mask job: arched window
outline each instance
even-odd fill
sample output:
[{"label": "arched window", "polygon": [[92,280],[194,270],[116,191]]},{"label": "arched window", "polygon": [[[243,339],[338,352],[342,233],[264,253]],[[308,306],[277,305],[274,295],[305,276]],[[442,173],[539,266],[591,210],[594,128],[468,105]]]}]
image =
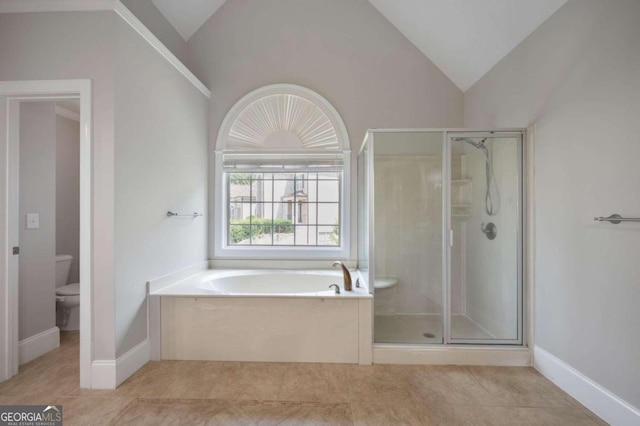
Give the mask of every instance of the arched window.
[{"label": "arched window", "polygon": [[347,130],[339,114],[325,98],[307,88],[286,84],[265,86],[248,94],[232,107],[221,125],[216,143],[214,248],[216,257],[249,256],[253,257],[326,258],[348,258],[349,226],[350,152]]}]

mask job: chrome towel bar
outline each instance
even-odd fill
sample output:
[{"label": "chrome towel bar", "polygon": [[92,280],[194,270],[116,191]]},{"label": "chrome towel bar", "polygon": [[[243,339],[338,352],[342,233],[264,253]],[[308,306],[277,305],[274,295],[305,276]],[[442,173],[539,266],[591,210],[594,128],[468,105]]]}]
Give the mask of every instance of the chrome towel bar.
[{"label": "chrome towel bar", "polygon": [[640,222],[640,218],[625,218],[621,216],[618,214],[613,214],[607,217],[595,217],[594,220],[600,222],[604,221],[608,221],[613,224],[618,224],[622,222]]},{"label": "chrome towel bar", "polygon": [[174,212],[168,211],[167,214],[168,217],[189,217],[194,218],[199,217],[204,215],[201,213],[186,214],[179,214]]}]

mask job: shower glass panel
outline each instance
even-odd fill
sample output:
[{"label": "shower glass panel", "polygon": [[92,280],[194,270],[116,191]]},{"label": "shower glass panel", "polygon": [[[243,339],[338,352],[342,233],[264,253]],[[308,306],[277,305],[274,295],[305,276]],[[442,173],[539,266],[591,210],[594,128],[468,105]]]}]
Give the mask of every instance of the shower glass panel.
[{"label": "shower glass panel", "polygon": [[453,133],[448,135],[450,153],[449,184],[450,203],[449,212],[449,226],[452,231],[453,240],[449,250],[449,323],[451,343],[520,343],[522,339],[521,248],[522,138],[520,133],[495,135],[491,133]]},{"label": "shower glass panel", "polygon": [[443,287],[443,162],[444,133],[419,131],[383,132],[372,133],[365,149],[374,151],[361,157],[372,158],[372,172],[368,182],[374,186],[372,205],[374,210],[373,238],[371,264],[374,269],[374,343],[434,344],[444,342],[443,307],[444,294]]}]

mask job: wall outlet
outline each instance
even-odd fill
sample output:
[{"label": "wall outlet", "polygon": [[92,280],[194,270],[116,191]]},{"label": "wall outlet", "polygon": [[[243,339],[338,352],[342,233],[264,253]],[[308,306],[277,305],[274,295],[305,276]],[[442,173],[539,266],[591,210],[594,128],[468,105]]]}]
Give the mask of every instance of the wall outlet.
[{"label": "wall outlet", "polygon": [[31,214],[26,214],[26,229],[39,229],[39,214],[35,213],[29,213]]}]

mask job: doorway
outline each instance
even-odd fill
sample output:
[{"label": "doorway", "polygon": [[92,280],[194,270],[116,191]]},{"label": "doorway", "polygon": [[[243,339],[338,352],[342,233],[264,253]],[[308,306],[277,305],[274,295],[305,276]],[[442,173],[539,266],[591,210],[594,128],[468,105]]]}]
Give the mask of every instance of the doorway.
[{"label": "doorway", "polygon": [[[0,328],[0,381],[6,380],[17,374],[20,361],[18,346],[19,336],[18,282],[19,274],[20,236],[19,230],[24,218],[20,217],[19,185],[20,181],[20,103],[29,101],[56,102],[79,100],[80,143],[79,162],[80,177],[79,182],[80,231],[79,236],[80,311],[79,316],[80,340],[80,388],[91,388],[92,337],[92,178],[91,80],[51,80],[46,81],[22,81],[0,82],[0,152],[5,153],[0,169],[0,198],[3,204],[0,214],[0,260],[3,264],[3,272],[0,278],[0,318],[4,326]],[[31,217],[31,221],[36,221],[37,217]]]}]

